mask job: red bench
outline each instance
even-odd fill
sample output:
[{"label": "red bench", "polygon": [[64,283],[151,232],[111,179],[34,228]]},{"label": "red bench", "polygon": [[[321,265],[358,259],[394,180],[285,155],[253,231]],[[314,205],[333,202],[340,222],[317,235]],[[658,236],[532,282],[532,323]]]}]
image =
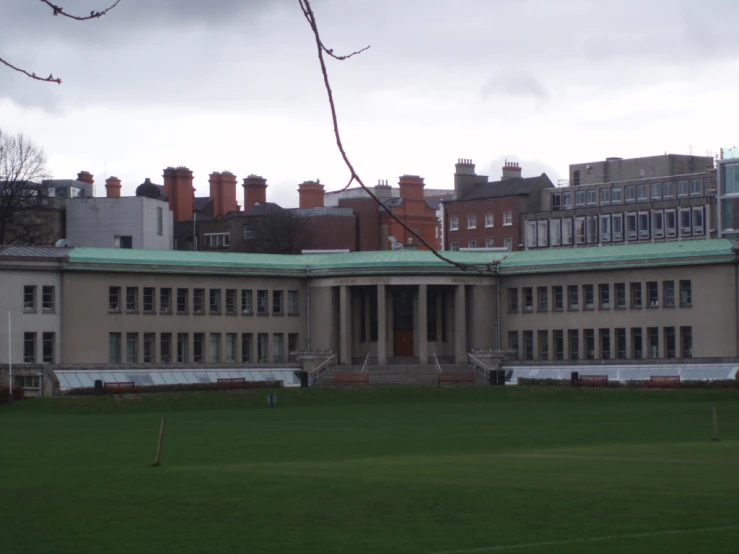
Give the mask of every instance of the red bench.
[{"label": "red bench", "polygon": [[650,376],[647,386],[651,388],[653,387],[666,388],[674,388],[678,386],[680,382],[680,376]]},{"label": "red bench", "polygon": [[246,379],[242,377],[243,378],[217,378],[217,389],[229,389],[231,390],[239,388],[245,388]]},{"label": "red bench", "polygon": [[607,386],[609,380],[607,375],[580,375],[578,381],[578,386]]},{"label": "red bench", "polygon": [[333,385],[369,385],[369,375],[365,373],[351,373],[347,374],[333,374]]},{"label": "red bench", "polygon": [[466,374],[462,374],[442,373],[438,377],[438,385],[447,384],[459,385],[460,384],[466,384],[475,385],[475,373]]},{"label": "red bench", "polygon": [[105,392],[115,393],[122,394],[136,394],[139,392],[136,383],[132,381],[128,381],[124,382],[104,382],[104,388]]}]

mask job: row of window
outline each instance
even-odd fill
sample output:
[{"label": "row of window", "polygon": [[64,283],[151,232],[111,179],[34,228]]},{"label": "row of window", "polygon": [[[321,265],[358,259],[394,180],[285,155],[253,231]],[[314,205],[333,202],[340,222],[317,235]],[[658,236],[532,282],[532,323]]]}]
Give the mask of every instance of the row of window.
[{"label": "row of window", "polygon": [[[38,353],[38,333],[34,332],[24,332],[23,359],[24,363],[35,364],[39,362]],[[41,356],[40,361],[43,363],[55,363],[55,348],[56,340],[54,332],[44,332],[40,334],[41,336]]]},{"label": "row of window", "polygon": [[[477,229],[477,214],[467,214],[467,229]],[[495,226],[494,214],[488,212],[485,216],[485,228],[491,228]],[[449,230],[452,231],[459,230],[459,216],[450,216],[450,225]],[[504,212],[503,217],[503,226],[511,226],[513,222],[512,212]]]},{"label": "row of window", "polygon": [[601,188],[589,188],[581,190],[569,190],[551,193],[551,203],[552,211],[568,210],[573,208],[573,197],[574,199],[574,207],[580,207],[666,200],[677,198],[699,197],[703,195],[703,185],[708,192],[711,188],[712,179],[707,177],[702,180],[698,179],[683,180],[666,182],[647,183]]},{"label": "row of window", "polygon": [[[38,311],[38,287],[34,285],[26,285],[24,288],[23,298],[24,312],[29,313],[34,313]],[[41,311],[44,313],[54,313],[56,309],[55,286],[41,286]]]},{"label": "row of window", "polygon": [[623,241],[685,237],[705,237],[705,206],[663,210],[655,210],[623,213],[605,214],[548,220],[526,221],[525,235],[526,247],[531,248],[580,244],[606,243]]},{"label": "row of window", "polygon": [[[512,251],[513,241],[512,237],[505,237],[503,240],[503,247],[507,249],[508,251]],[[485,238],[484,248],[492,248],[496,246],[494,238]],[[460,246],[459,241],[451,241],[450,244],[450,249],[454,251],[459,250]],[[467,248],[477,248],[478,244],[476,239],[470,239],[467,243]]]},{"label": "row of window", "polygon": [[[660,281],[651,281],[646,283],[646,299],[643,295],[644,289],[642,282],[630,282],[628,289],[626,283],[614,283],[612,289],[609,283],[595,285],[591,284],[563,286],[559,285],[551,286],[551,304],[549,286],[521,287],[521,304],[519,304],[519,288],[508,288],[508,311],[513,312],[533,313],[536,304],[536,312],[563,311],[567,307],[568,311],[585,310],[594,310],[597,304],[599,310],[624,309],[629,306],[634,309],[663,307],[668,308],[676,308],[676,294],[675,281],[670,280],[661,282],[662,295],[660,300]],[[679,280],[679,307],[692,307],[692,280]],[[627,299],[627,290],[630,294]],[[567,295],[565,300],[565,290]]]},{"label": "row of window", "polygon": [[657,359],[661,358],[672,359],[677,357],[692,358],[693,338],[692,326],[677,327],[658,327],[617,328],[553,330],[541,330],[508,331],[508,348],[515,351],[525,360],[546,360],[615,359]]},{"label": "row of window", "polygon": [[109,333],[109,362],[113,364],[162,363],[232,363],[269,362],[280,363],[288,359],[290,354],[298,349],[299,333],[287,333],[287,357],[284,352],[285,338],[284,333],[272,333],[272,350],[268,333],[257,333],[255,342],[253,333],[160,333],[157,341],[157,333],[152,332],[134,333]]},{"label": "row of window", "polygon": [[[192,314],[201,315],[206,313],[206,306],[210,315],[218,315],[222,313],[233,315],[240,313],[244,315],[268,315],[270,305],[272,315],[285,315],[285,290],[256,290],[256,312],[253,311],[253,303],[254,291],[250,289],[224,289],[208,289],[200,288],[195,289],[162,287],[158,290],[154,287],[143,287],[141,309],[144,314],[157,314],[157,298],[159,314]],[[139,313],[139,287],[127,287],[111,286],[109,290],[108,309],[109,313]],[[299,315],[299,290],[287,290],[287,315]],[[226,299],[223,306],[222,298]]]}]

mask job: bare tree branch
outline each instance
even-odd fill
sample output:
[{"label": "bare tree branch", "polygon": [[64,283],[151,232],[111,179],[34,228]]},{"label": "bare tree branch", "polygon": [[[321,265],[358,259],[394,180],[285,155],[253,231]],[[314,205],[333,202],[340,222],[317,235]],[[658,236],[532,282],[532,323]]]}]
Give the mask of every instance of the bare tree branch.
[{"label": "bare tree branch", "polygon": [[77,21],[84,21],[102,17],[116,7],[122,0],[117,0],[106,9],[99,11],[92,10],[89,15],[83,16],[78,16],[67,12],[60,6],[53,3],[48,0],[39,0],[43,3],[49,6],[53,11],[53,15],[56,16],[60,15]]},{"label": "bare tree branch", "polygon": [[40,81],[45,82],[53,82],[61,85],[61,78],[55,78],[52,73],[47,78],[40,77],[33,73],[27,71],[21,68],[15,66],[0,57],[0,62],[7,66],[16,71],[24,74],[30,78]]}]

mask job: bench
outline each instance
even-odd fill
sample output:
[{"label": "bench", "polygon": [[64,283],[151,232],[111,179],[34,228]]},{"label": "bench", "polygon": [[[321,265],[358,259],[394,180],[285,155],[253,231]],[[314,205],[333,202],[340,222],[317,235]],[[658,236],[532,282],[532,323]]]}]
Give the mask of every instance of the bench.
[{"label": "bench", "polygon": [[243,378],[217,378],[217,389],[228,389],[232,390],[238,388],[245,388],[246,379],[242,377]]},{"label": "bench", "polygon": [[365,373],[351,373],[347,374],[333,374],[333,385],[369,385],[369,375]]},{"label": "bench", "polygon": [[677,387],[680,382],[680,376],[656,376],[652,375],[646,385],[649,387],[672,388]]},{"label": "bench", "polygon": [[578,386],[607,386],[609,380],[607,375],[580,375],[578,381]]},{"label": "bench", "polygon": [[128,381],[124,382],[104,382],[104,388],[105,392],[115,393],[122,394],[136,394],[139,392],[136,383],[132,381]]},{"label": "bench", "polygon": [[457,385],[466,383],[471,385],[475,384],[475,373],[463,374],[441,373],[438,377],[438,385],[440,386],[443,384],[452,384]]}]

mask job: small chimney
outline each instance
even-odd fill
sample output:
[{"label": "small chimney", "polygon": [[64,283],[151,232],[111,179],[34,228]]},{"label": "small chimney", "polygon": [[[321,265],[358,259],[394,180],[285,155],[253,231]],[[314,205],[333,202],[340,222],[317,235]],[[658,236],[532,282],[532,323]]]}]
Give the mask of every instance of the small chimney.
[{"label": "small chimney", "polygon": [[106,180],[106,186],[105,184],[107,198],[120,198],[121,194],[120,193],[122,185],[121,184],[121,180],[116,177],[112,176]]},{"label": "small chimney", "polygon": [[475,175],[475,165],[471,159],[458,159],[458,161],[455,165],[455,174],[460,175]]},{"label": "small chimney", "polygon": [[236,194],[236,190],[237,180],[236,176],[229,171],[225,171],[221,173],[221,188],[222,210],[222,215],[225,215],[230,212],[235,211],[239,211],[240,207],[237,201]]},{"label": "small chimney", "polygon": [[378,180],[378,184],[374,188],[374,193],[377,198],[381,200],[386,200],[392,198],[392,187],[389,185],[387,180],[381,180]]},{"label": "small chimney", "polygon": [[215,219],[222,215],[222,200],[221,177],[221,173],[215,172],[209,175],[210,195],[212,215]]},{"label": "small chimney", "polygon": [[268,185],[263,177],[252,174],[245,178],[242,186],[244,187],[244,210],[246,211],[251,209],[255,204],[266,202],[266,189]]},{"label": "small chimney", "polygon": [[176,168],[170,167],[166,168],[163,173],[165,193],[168,195],[170,208],[173,213],[173,218],[175,222],[187,221],[193,218],[194,212],[194,200],[193,173],[187,167],[181,166]]},{"label": "small chimney", "polygon": [[424,181],[422,177],[415,175],[402,175],[399,180],[400,198],[407,199],[424,200]]},{"label": "small chimney", "polygon": [[308,209],[324,206],[324,185],[322,185],[316,181],[306,181],[298,186],[299,200],[299,209]]},{"label": "small chimney", "polygon": [[506,161],[502,170],[502,176],[501,180],[506,180],[516,178],[521,178],[521,171],[522,171],[517,162],[510,162]]},{"label": "small chimney", "polygon": [[77,178],[78,181],[86,183],[92,185],[94,184],[94,178],[92,174],[86,171],[82,171],[78,173]]}]

